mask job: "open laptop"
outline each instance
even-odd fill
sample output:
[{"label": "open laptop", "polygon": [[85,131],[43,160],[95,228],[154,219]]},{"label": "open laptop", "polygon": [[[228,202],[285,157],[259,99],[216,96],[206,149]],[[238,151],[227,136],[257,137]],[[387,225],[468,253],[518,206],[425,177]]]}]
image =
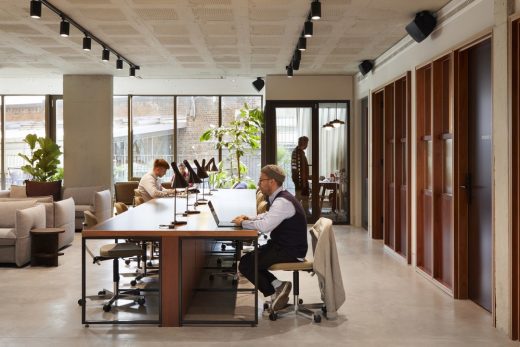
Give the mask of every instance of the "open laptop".
[{"label": "open laptop", "polygon": [[211,201],[209,201],[208,204],[209,207],[216,223],[218,227],[227,227],[225,228],[234,227],[238,227],[235,223],[231,222],[232,221],[224,222],[220,221],[217,214]]}]

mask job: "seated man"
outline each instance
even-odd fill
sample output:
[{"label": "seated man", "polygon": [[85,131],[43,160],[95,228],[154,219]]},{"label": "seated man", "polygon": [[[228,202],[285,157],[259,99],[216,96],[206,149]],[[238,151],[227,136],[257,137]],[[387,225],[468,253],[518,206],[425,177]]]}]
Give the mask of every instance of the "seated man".
[{"label": "seated man", "polygon": [[[282,185],[285,179],[285,173],[278,165],[267,165],[262,168],[258,184],[264,196],[268,196],[270,207],[269,211],[252,217],[242,215],[234,218],[233,222],[247,229],[255,229],[271,236],[268,243],[258,248],[258,288],[266,297],[271,295],[272,303],[272,310],[276,311],[285,307],[288,302],[291,289],[291,282],[282,282],[266,269],[276,263],[303,261],[307,251],[307,223],[305,213],[301,204],[292,194],[283,189]],[[243,256],[240,261],[239,270],[250,282],[254,282],[254,251]]]},{"label": "seated man", "polygon": [[145,202],[155,198],[164,197],[174,194],[175,190],[171,189],[163,189],[160,180],[166,173],[170,166],[164,159],[155,159],[153,169],[144,175],[141,179],[139,183],[138,188]]}]

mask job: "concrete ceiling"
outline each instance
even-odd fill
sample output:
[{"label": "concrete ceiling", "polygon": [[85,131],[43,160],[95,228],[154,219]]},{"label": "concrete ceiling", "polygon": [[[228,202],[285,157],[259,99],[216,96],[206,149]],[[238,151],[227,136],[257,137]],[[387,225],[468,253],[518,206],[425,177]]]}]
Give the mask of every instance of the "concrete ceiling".
[{"label": "concrete ceiling", "polygon": [[[251,77],[285,73],[285,67],[289,62],[310,7],[310,0],[49,0],[52,4],[116,50],[141,67],[138,75],[144,78],[182,78]],[[314,36],[307,41],[307,51],[303,52],[300,68],[295,74],[355,74],[360,61],[377,57],[406,35],[404,28],[419,10],[437,11],[450,1],[443,0],[322,0],[322,19],[314,22]],[[30,19],[29,14],[29,0],[0,0],[0,77],[27,76],[49,76],[67,74],[111,74],[115,76],[128,76],[128,65],[121,72],[115,69],[115,58],[112,54],[109,64],[101,62],[101,47],[93,41],[90,53],[83,51],[81,45],[83,34],[71,26],[71,36],[64,38],[59,36],[59,17],[44,6],[41,19]]]}]

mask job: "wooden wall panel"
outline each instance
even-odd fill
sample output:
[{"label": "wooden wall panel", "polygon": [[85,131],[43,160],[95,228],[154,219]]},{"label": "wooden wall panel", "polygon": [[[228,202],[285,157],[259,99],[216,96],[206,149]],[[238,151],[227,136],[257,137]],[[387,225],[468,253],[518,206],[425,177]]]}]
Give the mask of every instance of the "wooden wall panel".
[{"label": "wooden wall panel", "polygon": [[383,180],[383,160],[384,156],[383,151],[383,91],[372,94],[372,131],[371,136],[372,148],[371,152],[372,170],[371,208],[371,230],[372,238],[377,239],[383,239],[383,191],[384,187]]}]

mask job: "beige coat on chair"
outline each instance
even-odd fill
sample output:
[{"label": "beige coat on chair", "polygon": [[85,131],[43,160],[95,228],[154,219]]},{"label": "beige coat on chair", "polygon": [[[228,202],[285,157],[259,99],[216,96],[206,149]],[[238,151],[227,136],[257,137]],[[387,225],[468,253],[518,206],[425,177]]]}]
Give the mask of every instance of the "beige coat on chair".
[{"label": "beige coat on chair", "polygon": [[345,301],[345,291],[343,285],[341,272],[335,240],[334,233],[332,229],[332,220],[325,218],[320,218],[310,231],[313,236],[313,242],[317,242],[314,253],[313,270],[317,275],[322,297],[327,309],[327,319],[333,320],[337,318],[337,311]]}]

